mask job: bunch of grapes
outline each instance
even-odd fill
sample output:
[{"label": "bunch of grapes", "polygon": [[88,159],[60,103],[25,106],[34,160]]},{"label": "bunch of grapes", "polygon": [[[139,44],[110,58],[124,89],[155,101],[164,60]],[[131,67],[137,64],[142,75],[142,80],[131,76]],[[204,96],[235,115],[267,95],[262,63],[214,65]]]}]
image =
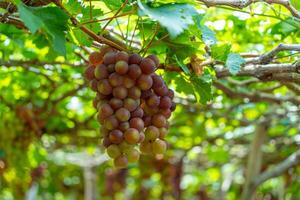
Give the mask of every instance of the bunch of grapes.
[{"label": "bunch of grapes", "polygon": [[90,54],[89,59],[90,64],[85,71],[85,78],[89,81],[91,89],[98,93],[93,103],[98,112],[97,118],[101,125],[101,133],[103,136],[103,144],[109,156],[114,159],[114,166],[122,168],[127,166],[128,162],[135,162],[139,160],[140,153],[153,155],[158,154],[163,154],[167,148],[167,143],[163,140],[167,133],[169,125],[167,120],[175,109],[175,104],[172,100],[174,96],[174,92],[168,88],[161,76],[154,73],[159,65],[159,59],[154,55],[150,55],[144,58],[137,54],[131,54],[106,47],[99,52],[94,52]]}]

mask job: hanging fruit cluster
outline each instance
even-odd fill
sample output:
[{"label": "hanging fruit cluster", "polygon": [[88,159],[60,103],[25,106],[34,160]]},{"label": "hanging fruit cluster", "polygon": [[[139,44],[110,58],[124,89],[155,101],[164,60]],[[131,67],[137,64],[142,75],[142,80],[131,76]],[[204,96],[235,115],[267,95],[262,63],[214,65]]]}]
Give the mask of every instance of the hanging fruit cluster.
[{"label": "hanging fruit cluster", "polygon": [[90,64],[85,71],[85,77],[90,82],[90,86],[97,94],[94,100],[94,107],[98,110],[98,114],[97,118],[101,125],[101,133],[103,136],[103,145],[106,147],[107,153],[114,161],[115,166],[123,168],[127,166],[128,162],[135,162],[139,160],[140,153],[153,155],[158,154],[163,154],[167,148],[167,143],[163,140],[167,133],[169,124],[167,120],[175,109],[175,104],[172,100],[174,96],[174,92],[168,88],[161,76],[154,73],[159,65],[159,59],[154,55],[150,55],[144,58],[137,54],[129,54],[122,51],[117,51],[105,46],[100,52],[94,52],[90,54],[89,59]]}]

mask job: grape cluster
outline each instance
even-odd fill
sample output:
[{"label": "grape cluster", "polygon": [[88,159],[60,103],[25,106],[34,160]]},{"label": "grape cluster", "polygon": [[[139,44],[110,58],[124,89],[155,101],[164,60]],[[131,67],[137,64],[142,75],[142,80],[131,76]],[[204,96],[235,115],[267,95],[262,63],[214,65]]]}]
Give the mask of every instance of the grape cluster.
[{"label": "grape cluster", "polygon": [[[98,114],[97,118],[101,125],[101,133],[103,136],[103,144],[109,156],[114,159],[114,165],[121,168],[126,167],[129,162],[135,162],[139,160],[140,153],[153,155],[158,154],[163,154],[167,148],[167,144],[164,139],[168,129],[169,125],[167,120],[175,109],[175,104],[172,100],[174,96],[174,92],[168,88],[161,76],[154,73],[159,65],[159,59],[154,55],[150,55],[144,58],[137,54],[131,54],[121,51],[117,51],[108,47],[104,47],[100,52],[94,52],[90,54],[89,59],[90,64],[85,71],[85,78],[89,81],[91,89],[98,93],[93,103],[94,107],[98,110]],[[139,150],[135,147],[139,146]]]}]

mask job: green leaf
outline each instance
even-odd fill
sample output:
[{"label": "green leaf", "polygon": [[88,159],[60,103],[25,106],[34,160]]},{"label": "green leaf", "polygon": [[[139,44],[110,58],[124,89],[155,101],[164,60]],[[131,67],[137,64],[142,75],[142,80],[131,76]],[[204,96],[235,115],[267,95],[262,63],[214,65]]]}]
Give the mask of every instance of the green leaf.
[{"label": "green leaf", "polygon": [[167,29],[169,33],[171,38],[174,38],[180,34],[185,30],[187,29],[189,25],[193,24],[193,16],[197,15],[198,14],[194,7],[192,5],[186,4],[166,4],[162,6],[158,7],[150,7],[142,3],[138,0],[139,12],[139,16],[147,15],[152,19],[158,21],[161,25]]},{"label": "green leaf", "polygon": [[177,63],[184,72],[184,73],[189,74],[190,74],[190,72],[188,68],[183,62],[181,59],[180,61],[176,55],[175,53],[174,58],[175,59]]},{"label": "green leaf", "polygon": [[212,45],[211,48],[211,55],[213,59],[220,61],[225,62],[229,53],[230,53],[231,45],[229,44],[224,44],[222,45]]},{"label": "green leaf", "polygon": [[205,81],[202,77],[194,75],[190,77],[190,80],[193,86],[194,92],[197,102],[199,102],[203,104],[205,104],[212,99],[212,96],[211,83]]},{"label": "green leaf", "polygon": [[86,6],[88,7],[83,8],[81,12],[82,12],[82,19],[83,21],[90,20],[90,8],[92,12],[92,14],[91,12],[93,18],[95,18],[103,15],[103,11],[100,9],[96,9],[93,7],[91,8],[90,6]]},{"label": "green leaf", "polygon": [[92,44],[92,40],[90,40],[90,38],[79,29],[74,29],[73,32],[74,35],[77,40],[77,42],[78,42],[83,45],[88,46],[90,46]]},{"label": "green leaf", "polygon": [[175,86],[175,88],[178,93],[182,93],[186,95],[194,95],[194,91],[192,86],[190,82],[186,76],[179,73],[173,72],[165,72],[164,74],[164,78],[166,81],[167,82],[172,82]]},{"label": "green leaf", "polygon": [[288,36],[290,34],[299,30],[300,28],[300,22],[297,21],[292,18],[287,18],[287,19],[276,24],[272,27],[272,29],[271,33],[274,34],[280,34],[284,36]]},{"label": "green leaf", "polygon": [[200,26],[200,30],[202,31],[202,39],[205,44],[209,45],[216,44],[217,42],[216,35],[215,37],[215,32],[214,32],[206,26],[204,25],[202,26]]},{"label": "green leaf", "polygon": [[66,4],[65,5],[66,9],[73,14],[77,14],[81,12],[82,10],[83,5],[77,0],[68,0]]},{"label": "green leaf", "polygon": [[23,32],[23,31],[19,29],[12,25],[6,24],[0,24],[0,33],[6,35],[7,37],[14,38],[16,36],[20,36]]},{"label": "green leaf", "polygon": [[297,9],[300,10],[300,1],[298,0],[291,0],[291,4]]},{"label": "green leaf", "polygon": [[[125,1],[126,0],[103,0],[103,1],[110,10],[116,10],[120,8]],[[127,5],[133,2],[133,0],[129,0],[125,7],[121,10],[124,12],[128,12],[126,11],[130,10],[131,6]]]},{"label": "green leaf", "polygon": [[40,28],[43,26],[43,21],[39,17],[35,15],[34,10],[36,9],[28,7],[22,3],[21,2],[18,6],[18,10],[20,14],[20,18],[21,18],[26,26],[27,27],[28,27],[31,32],[34,33]]},{"label": "green leaf", "polygon": [[[201,32],[201,38],[199,37],[205,44],[209,45],[216,44],[217,40],[214,32],[202,23],[203,17],[203,15],[198,15],[194,17],[194,20],[196,24],[196,26]],[[198,33],[195,34],[198,36]]]},{"label": "green leaf", "polygon": [[234,75],[235,75],[240,71],[241,65],[245,63],[244,57],[243,59],[239,54],[234,53],[230,53],[228,56],[228,57],[226,61],[226,66],[229,70],[229,72]]},{"label": "green leaf", "polygon": [[39,29],[45,31],[48,37],[51,38],[51,43],[55,51],[61,54],[65,55],[66,53],[65,45],[66,41],[65,36],[65,31],[67,31],[67,24],[68,16],[60,9],[56,7],[29,7],[21,3],[18,5],[19,13],[22,20],[32,33],[35,33]]}]

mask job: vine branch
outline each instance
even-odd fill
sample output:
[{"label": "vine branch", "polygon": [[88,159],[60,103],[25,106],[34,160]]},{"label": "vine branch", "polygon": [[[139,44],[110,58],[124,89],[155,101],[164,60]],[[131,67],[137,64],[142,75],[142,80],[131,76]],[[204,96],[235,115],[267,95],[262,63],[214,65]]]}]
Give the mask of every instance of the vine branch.
[{"label": "vine branch", "polygon": [[300,150],[297,151],[291,155],[286,159],[280,163],[276,165],[277,166],[264,172],[255,179],[254,178],[253,186],[256,187],[263,183],[264,182],[272,178],[276,177],[280,175],[286,171],[290,168],[294,167],[300,164]]},{"label": "vine branch", "polygon": [[270,51],[258,57],[249,59],[248,58],[247,63],[264,64],[266,64],[272,61],[273,58],[281,51],[296,51],[300,52],[300,44],[279,44],[279,45]]},{"label": "vine branch", "polygon": [[300,19],[300,12],[293,6],[289,0],[267,0],[263,1],[259,0],[198,0],[198,1],[203,3],[208,7],[223,5],[227,6],[234,7],[241,9],[246,7],[253,3],[262,2],[264,2],[270,4],[276,4],[281,5],[288,9],[294,17]]}]

